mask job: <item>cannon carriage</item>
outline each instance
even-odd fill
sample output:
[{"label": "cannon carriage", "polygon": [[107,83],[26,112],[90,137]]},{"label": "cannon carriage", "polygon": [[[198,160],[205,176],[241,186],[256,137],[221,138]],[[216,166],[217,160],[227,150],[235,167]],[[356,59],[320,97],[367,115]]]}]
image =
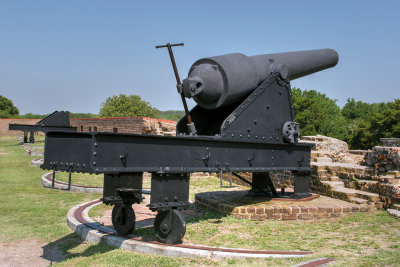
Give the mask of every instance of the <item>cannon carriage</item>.
[{"label": "cannon carriage", "polygon": [[64,111],[55,111],[39,121],[34,125],[20,124],[9,124],[9,130],[18,131],[23,131],[24,135],[23,139],[23,143],[28,143],[28,133],[30,133],[29,138],[29,143],[34,143],[35,141],[34,137],[34,133],[40,131],[44,132],[51,131],[76,131],[78,128],[70,126],[69,113]]},{"label": "cannon carriage", "polygon": [[[104,188],[102,201],[106,204],[114,205],[112,216],[113,226],[120,235],[131,233],[135,226],[135,215],[131,205],[142,201],[142,172],[151,172],[151,194],[149,208],[158,212],[153,226],[160,242],[171,243],[179,242],[185,234],[186,224],[180,210],[188,207],[190,172],[228,172],[243,179],[238,172],[252,172],[251,193],[277,197],[304,198],[310,196],[310,163],[311,145],[298,142],[300,134],[299,126],[295,121],[293,105],[289,81],[336,65],[338,58],[336,51],[329,49],[314,50],[255,56],[250,57],[240,54],[231,54],[202,59],[194,63],[189,72],[188,76],[178,88],[185,97],[192,98],[199,104],[190,111],[190,117],[197,126],[195,135],[186,116],[177,123],[176,137],[99,132],[67,132],[51,131],[46,133],[44,163],[40,168],[56,171],[79,172],[104,174]],[[280,195],[274,188],[269,172],[291,170],[295,177],[293,193]]]}]

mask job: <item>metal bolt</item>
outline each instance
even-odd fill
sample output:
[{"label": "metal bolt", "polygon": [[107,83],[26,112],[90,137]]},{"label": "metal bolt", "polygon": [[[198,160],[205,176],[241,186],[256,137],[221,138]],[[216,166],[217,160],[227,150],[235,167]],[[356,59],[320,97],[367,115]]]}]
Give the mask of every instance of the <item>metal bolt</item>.
[{"label": "metal bolt", "polygon": [[96,156],[97,154],[97,152],[93,152],[93,155]]},{"label": "metal bolt", "polygon": [[96,166],[96,162],[93,162],[93,165]]}]

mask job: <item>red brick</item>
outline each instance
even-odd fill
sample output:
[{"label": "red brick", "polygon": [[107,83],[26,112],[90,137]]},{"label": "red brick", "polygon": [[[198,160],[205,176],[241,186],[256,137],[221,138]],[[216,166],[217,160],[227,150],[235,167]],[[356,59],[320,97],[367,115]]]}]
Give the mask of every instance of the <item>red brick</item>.
[{"label": "red brick", "polygon": [[331,207],[326,207],[325,210],[326,213],[333,213],[333,208]]},{"label": "red brick", "polygon": [[360,207],[353,206],[351,209],[352,212],[359,212],[360,211]]},{"label": "red brick", "polygon": [[232,216],[236,217],[234,218],[243,219],[251,219],[251,216],[247,214],[236,214]]},{"label": "red brick", "polygon": [[309,208],[305,206],[302,206],[300,207],[301,213],[306,214],[304,213],[309,213]]},{"label": "red brick", "polygon": [[339,207],[338,206],[334,207],[334,211],[333,209],[334,213],[341,213],[342,211],[342,207]]},{"label": "red brick", "polygon": [[346,213],[351,211],[351,207],[350,206],[347,206],[343,207],[343,212],[345,212]]},{"label": "red brick", "polygon": [[292,208],[290,207],[283,207],[282,213],[285,214],[291,214]]},{"label": "red brick", "polygon": [[309,209],[309,213],[315,214],[313,213],[318,213],[318,207],[310,207]]},{"label": "red brick", "polygon": [[318,213],[324,213],[326,211],[325,207],[318,207]]},{"label": "red brick", "polygon": [[232,213],[240,213],[240,208],[239,207],[235,207],[232,211]]},{"label": "red brick", "polygon": [[281,214],[283,210],[282,207],[274,206],[273,209],[274,207],[274,212],[272,213],[277,214]]},{"label": "red brick", "polygon": [[298,219],[303,220],[310,220],[314,219],[314,216],[311,214],[299,214],[298,217]]},{"label": "red brick", "polygon": [[282,214],[274,214],[266,217],[269,219],[276,220],[280,220],[282,218]]},{"label": "red brick", "polygon": [[295,214],[300,213],[300,208],[298,207],[292,207],[292,214]]},{"label": "red brick", "polygon": [[258,215],[262,214],[265,214],[265,209],[262,207],[257,207],[256,210],[256,214],[260,214]]},{"label": "red brick", "polygon": [[265,210],[265,214],[267,214],[269,216],[273,214],[274,212],[274,208],[270,207],[266,207]]},{"label": "red brick", "polygon": [[282,214],[282,220],[297,220],[298,215],[296,214],[291,214],[285,215],[287,214]]},{"label": "red brick", "polygon": [[260,214],[256,214],[254,215],[253,215],[251,219],[252,219],[252,220],[263,221],[267,219],[267,215],[263,214],[262,215]]},{"label": "red brick", "polygon": [[255,208],[251,206],[249,207],[247,207],[247,213],[252,214],[256,213],[255,212]]},{"label": "red brick", "polygon": [[314,215],[315,217],[319,219],[324,218],[328,218],[329,216],[329,214],[327,213],[318,213]]}]

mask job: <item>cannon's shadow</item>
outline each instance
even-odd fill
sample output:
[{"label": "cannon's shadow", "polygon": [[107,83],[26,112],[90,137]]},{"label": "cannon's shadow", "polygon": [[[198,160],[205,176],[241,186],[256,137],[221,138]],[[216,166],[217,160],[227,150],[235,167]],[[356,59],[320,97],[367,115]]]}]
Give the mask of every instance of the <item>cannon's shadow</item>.
[{"label": "cannon's shadow", "polygon": [[41,257],[49,261],[51,266],[54,262],[55,263],[74,258],[79,257],[88,257],[95,254],[104,253],[115,249],[117,248],[102,243],[102,242],[87,247],[82,251],[77,252],[73,251],[76,248],[82,244],[87,243],[81,239],[86,237],[85,236],[81,237],[74,233],[65,236],[42,247],[43,251],[43,255]]}]

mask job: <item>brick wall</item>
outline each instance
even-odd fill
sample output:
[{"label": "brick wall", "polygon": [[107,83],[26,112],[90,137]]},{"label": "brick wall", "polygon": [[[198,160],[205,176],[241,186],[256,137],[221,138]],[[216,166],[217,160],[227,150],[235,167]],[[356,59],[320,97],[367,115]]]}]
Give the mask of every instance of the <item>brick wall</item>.
[{"label": "brick wall", "polygon": [[21,135],[24,133],[21,131],[9,131],[9,124],[24,124],[33,125],[37,123],[41,119],[0,119],[0,135]]},{"label": "brick wall", "polygon": [[[162,119],[156,119],[145,117],[116,117],[114,118],[80,118],[70,119],[71,126],[76,127],[78,132],[98,131],[101,132],[113,132],[126,133],[145,134],[168,135],[175,135],[176,122]],[[9,124],[27,124],[32,125],[37,123],[40,119],[0,119],[0,135],[22,135],[23,133],[19,131],[8,131]]]},{"label": "brick wall", "polygon": [[113,118],[90,118],[74,119],[70,119],[71,126],[77,127],[78,132],[98,131],[101,132],[114,132],[124,133],[145,134],[168,135],[174,135],[175,133],[176,122],[160,119],[156,119],[144,117],[115,117]]},{"label": "brick wall", "polygon": [[140,134],[142,131],[142,127],[143,121],[141,117],[120,117],[116,118],[84,118],[70,119],[71,126],[76,127],[78,132],[98,131],[101,132],[110,132],[131,133],[135,133]]}]

